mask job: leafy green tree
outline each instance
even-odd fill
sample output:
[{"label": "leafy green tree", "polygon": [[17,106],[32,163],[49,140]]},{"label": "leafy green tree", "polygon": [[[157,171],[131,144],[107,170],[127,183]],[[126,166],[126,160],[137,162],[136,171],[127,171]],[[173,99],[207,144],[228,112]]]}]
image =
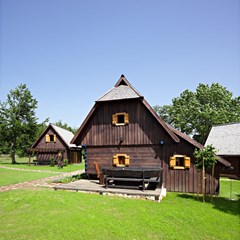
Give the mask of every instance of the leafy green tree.
[{"label": "leafy green tree", "polygon": [[211,86],[203,84],[199,84],[195,93],[189,90],[185,90],[179,97],[173,99],[171,105],[161,107],[155,106],[154,108],[159,115],[166,121],[171,124],[176,128],[185,133],[191,136],[196,140],[203,144],[204,144],[211,128],[214,125],[232,122],[240,122],[240,97],[233,98],[233,94],[224,87],[217,83],[213,83]]},{"label": "leafy green tree", "polygon": [[[212,182],[213,184],[214,174],[214,167],[218,159],[218,157],[216,154],[217,150],[211,145],[207,145],[204,149],[195,149],[194,154],[195,159],[196,157],[197,162],[196,166],[198,169],[202,169],[202,188],[203,198],[203,202],[205,202],[205,169],[210,168],[212,168]],[[212,183],[211,186],[213,185]],[[212,192],[211,195],[212,197]]]},{"label": "leafy green tree", "polygon": [[46,118],[43,122],[39,123],[38,122],[37,128],[36,139],[38,139],[47,127],[48,126],[49,118]]},{"label": "leafy green tree", "polygon": [[0,148],[7,152],[11,154],[12,162],[14,165],[16,162],[15,156],[17,152],[20,156],[26,154],[27,150],[35,140],[37,127],[37,119],[35,116],[35,111],[37,107],[37,100],[33,98],[30,91],[25,84],[21,84],[15,88],[17,89],[11,90],[7,97],[6,102],[0,102]]},{"label": "leafy green tree", "polygon": [[67,130],[72,132],[74,135],[77,131],[77,129],[75,128],[73,128],[66,123],[64,123],[60,120],[54,123],[55,125]]},{"label": "leafy green tree", "polygon": [[169,113],[171,109],[172,105],[165,105],[161,106],[157,105],[153,107],[154,111],[166,122],[170,124],[172,124],[173,120],[170,115]]},{"label": "leafy green tree", "polygon": [[205,168],[206,169],[211,168],[217,161],[219,157],[216,154],[217,150],[211,145],[207,145],[204,149],[195,149],[194,153],[194,157],[195,157],[197,161],[196,166],[198,169],[202,169],[203,165]]}]

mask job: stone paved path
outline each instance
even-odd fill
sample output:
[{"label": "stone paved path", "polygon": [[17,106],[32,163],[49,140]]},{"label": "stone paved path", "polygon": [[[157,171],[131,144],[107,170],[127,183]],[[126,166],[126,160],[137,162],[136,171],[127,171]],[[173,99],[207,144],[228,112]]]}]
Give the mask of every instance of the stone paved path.
[{"label": "stone paved path", "polygon": [[[75,171],[66,173],[60,173],[53,172],[57,174],[55,175],[57,176],[53,176],[45,178],[34,180],[24,182],[10,185],[0,187],[0,192],[2,192],[17,189],[21,189],[35,187],[52,187],[62,184],[60,183],[54,183],[53,181],[64,177],[71,176],[79,174],[84,173],[84,170],[79,170]],[[34,170],[17,168],[13,168],[2,166],[0,166],[0,168],[4,168],[19,171],[24,171],[43,172],[50,172],[54,173],[51,171],[43,170]]]}]

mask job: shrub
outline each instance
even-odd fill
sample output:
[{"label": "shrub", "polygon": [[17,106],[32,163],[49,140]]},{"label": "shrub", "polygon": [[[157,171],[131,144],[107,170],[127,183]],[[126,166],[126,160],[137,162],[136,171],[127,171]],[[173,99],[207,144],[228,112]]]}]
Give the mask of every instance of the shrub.
[{"label": "shrub", "polygon": [[68,159],[64,159],[63,167],[64,166],[68,166]]},{"label": "shrub", "polygon": [[51,167],[55,166],[55,160],[52,156],[52,158],[50,158],[50,165]]}]

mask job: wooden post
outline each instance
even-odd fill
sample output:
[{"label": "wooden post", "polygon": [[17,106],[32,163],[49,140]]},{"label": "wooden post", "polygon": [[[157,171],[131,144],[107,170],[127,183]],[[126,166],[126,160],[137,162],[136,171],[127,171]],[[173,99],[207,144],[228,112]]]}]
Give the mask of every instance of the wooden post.
[{"label": "wooden post", "polygon": [[29,154],[29,167],[31,164],[31,154]]},{"label": "wooden post", "polygon": [[202,166],[202,190],[203,198],[203,202],[205,202],[205,164],[204,166],[205,162],[204,164],[204,159],[203,157]]},{"label": "wooden post", "polygon": [[[214,169],[215,165],[213,162],[212,169],[212,173],[211,186],[211,191],[210,189],[211,193],[211,203],[212,201],[213,193],[214,185],[213,187],[214,179]],[[215,191],[214,192],[215,194]]]}]

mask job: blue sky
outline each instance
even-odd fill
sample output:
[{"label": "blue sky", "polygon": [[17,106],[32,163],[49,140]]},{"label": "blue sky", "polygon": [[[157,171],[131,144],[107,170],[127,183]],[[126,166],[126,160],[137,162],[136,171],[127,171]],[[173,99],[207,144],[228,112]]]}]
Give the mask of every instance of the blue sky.
[{"label": "blue sky", "polygon": [[235,97],[240,95],[240,0],[118,0],[25,0],[0,0],[0,101],[4,101],[9,90],[15,88],[21,83],[26,83],[32,94],[38,101],[38,109],[36,114],[40,122],[49,117],[51,123],[60,120],[78,128],[92,107],[95,101],[104,93],[114,86],[122,73],[145,98],[151,106],[170,104],[172,99],[179,96],[186,89],[195,90],[199,83],[210,84],[218,82],[232,92]]}]

